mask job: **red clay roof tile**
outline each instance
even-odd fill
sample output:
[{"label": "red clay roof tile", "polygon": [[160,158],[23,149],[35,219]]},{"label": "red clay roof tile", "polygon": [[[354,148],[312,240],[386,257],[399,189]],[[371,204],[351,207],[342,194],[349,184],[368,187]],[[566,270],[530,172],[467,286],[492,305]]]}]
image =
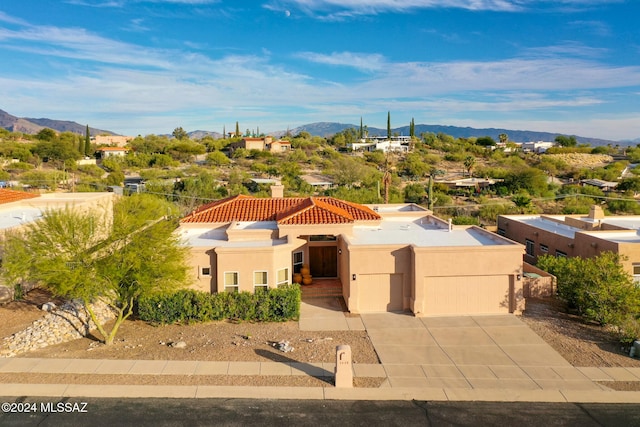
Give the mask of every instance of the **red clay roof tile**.
[{"label": "red clay roof tile", "polygon": [[24,200],[39,197],[38,194],[29,193],[25,192],[6,189],[0,189],[0,204],[4,204]]},{"label": "red clay roof tile", "polygon": [[181,220],[186,223],[221,223],[235,221],[276,221],[280,224],[300,225],[353,223],[355,221],[378,220],[381,216],[365,206],[328,197],[286,198],[255,198],[250,196],[238,195],[203,205]]}]

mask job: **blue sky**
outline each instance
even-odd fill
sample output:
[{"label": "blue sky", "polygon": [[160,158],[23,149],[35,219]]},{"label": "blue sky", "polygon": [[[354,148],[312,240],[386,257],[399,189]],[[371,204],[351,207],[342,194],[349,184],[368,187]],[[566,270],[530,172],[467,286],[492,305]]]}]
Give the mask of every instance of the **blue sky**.
[{"label": "blue sky", "polygon": [[617,140],[640,138],[640,0],[145,0],[14,0],[0,3],[0,108],[14,115],[70,120],[127,135],[169,133],[176,127],[214,131],[233,130],[237,120],[242,130],[259,128],[263,132],[282,130],[317,121],[352,123],[385,128],[388,110],[394,127],[415,123],[536,130]]}]

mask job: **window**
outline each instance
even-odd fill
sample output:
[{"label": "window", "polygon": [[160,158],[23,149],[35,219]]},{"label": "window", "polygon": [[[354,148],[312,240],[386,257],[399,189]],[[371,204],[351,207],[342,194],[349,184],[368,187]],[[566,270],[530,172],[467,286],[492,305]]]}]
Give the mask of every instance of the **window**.
[{"label": "window", "polygon": [[256,291],[262,290],[266,291],[268,288],[268,275],[267,271],[255,271],[254,274],[254,292],[258,292]]},{"label": "window", "polygon": [[499,227],[497,231],[498,235],[502,236],[506,236],[506,231],[504,229],[500,228]]},{"label": "window", "polygon": [[201,270],[201,276],[209,276],[211,275],[211,271],[210,267],[202,267]]},{"label": "window", "polygon": [[544,253],[548,253],[548,246],[543,244],[540,244],[540,251]]},{"label": "window", "polygon": [[289,284],[289,271],[288,267],[283,269],[277,271],[277,285],[278,287]]},{"label": "window", "polygon": [[556,249],[555,255],[558,257],[565,257],[566,259],[567,255],[565,252],[564,252],[557,250]]},{"label": "window", "polygon": [[534,251],[535,243],[532,241],[528,239],[527,238],[525,242],[526,248],[526,254],[530,256],[534,256]]},{"label": "window", "polygon": [[225,292],[239,292],[239,272],[224,272],[224,288]]},{"label": "window", "polygon": [[309,237],[309,241],[316,242],[332,241],[336,241],[337,240],[336,236],[332,235],[312,235]]},{"label": "window", "polygon": [[294,273],[299,273],[302,267],[304,259],[302,250],[299,252],[294,252],[293,255],[293,269]]},{"label": "window", "polygon": [[640,264],[633,264],[633,276],[634,280],[636,283],[640,283]]}]

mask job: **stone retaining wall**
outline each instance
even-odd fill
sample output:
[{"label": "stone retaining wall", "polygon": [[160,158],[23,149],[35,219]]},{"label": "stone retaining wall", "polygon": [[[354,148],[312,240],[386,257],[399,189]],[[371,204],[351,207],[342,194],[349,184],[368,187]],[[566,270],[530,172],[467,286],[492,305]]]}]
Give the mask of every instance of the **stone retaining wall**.
[{"label": "stone retaining wall", "polygon": [[[63,305],[46,314],[41,318],[33,322],[31,326],[4,339],[0,346],[0,357],[13,357],[19,354],[45,347],[77,339],[86,336],[90,331],[95,329],[95,325],[81,302],[65,302]],[[99,322],[103,324],[115,318],[115,312],[106,304],[102,302],[91,304]]]}]

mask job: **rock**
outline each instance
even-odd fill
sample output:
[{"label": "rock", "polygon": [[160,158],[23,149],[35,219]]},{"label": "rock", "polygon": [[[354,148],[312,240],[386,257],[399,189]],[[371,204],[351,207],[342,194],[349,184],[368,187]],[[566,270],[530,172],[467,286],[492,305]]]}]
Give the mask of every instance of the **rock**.
[{"label": "rock", "polygon": [[50,312],[56,309],[56,307],[55,303],[51,302],[46,302],[48,303],[44,303],[41,308],[43,311]]},{"label": "rock", "polygon": [[274,347],[283,352],[293,352],[294,348],[290,345],[289,341],[283,340],[273,344]]},{"label": "rock", "polygon": [[177,341],[179,342],[173,342],[168,345],[173,348],[177,348],[182,349],[187,347],[187,346],[186,342],[182,341]]},{"label": "rock", "polygon": [[[95,329],[95,325],[81,302],[71,301],[63,304],[56,308],[54,303],[47,303],[42,306],[43,310],[48,311],[43,317],[35,321],[28,328],[3,339],[2,346],[11,350],[7,352],[0,353],[0,357],[12,357],[36,349],[80,338],[87,335],[91,330]],[[93,304],[93,309],[99,322],[103,324],[115,317],[115,312],[105,303],[99,301]],[[54,308],[56,313],[51,312]]]},{"label": "rock", "polygon": [[13,300],[14,296],[14,290],[9,287],[1,285],[0,286],[0,303],[7,303]]}]

